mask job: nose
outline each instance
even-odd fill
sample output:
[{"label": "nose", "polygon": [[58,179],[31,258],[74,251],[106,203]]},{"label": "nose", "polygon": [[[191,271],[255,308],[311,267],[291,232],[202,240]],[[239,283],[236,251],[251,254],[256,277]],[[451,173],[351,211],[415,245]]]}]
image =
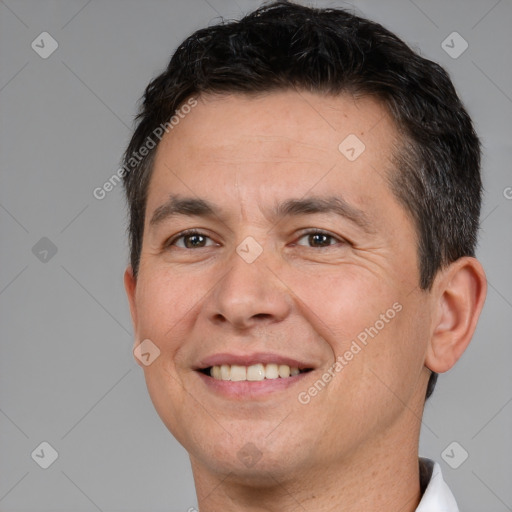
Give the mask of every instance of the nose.
[{"label": "nose", "polygon": [[209,297],[207,307],[207,314],[210,321],[217,325],[231,326],[234,330],[246,330],[250,328],[280,322],[289,314],[291,307],[291,299],[286,286],[279,278],[276,269],[271,270],[268,259],[263,254],[250,264],[242,258],[237,252],[233,251],[233,255],[229,262],[230,269],[222,279],[216,285]]}]

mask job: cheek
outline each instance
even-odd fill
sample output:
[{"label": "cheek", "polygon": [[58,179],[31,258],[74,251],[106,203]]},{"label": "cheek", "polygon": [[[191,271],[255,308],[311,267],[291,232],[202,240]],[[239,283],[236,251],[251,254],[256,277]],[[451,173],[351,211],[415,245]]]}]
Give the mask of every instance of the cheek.
[{"label": "cheek", "polygon": [[359,334],[364,338],[365,329],[371,328],[377,322],[381,323],[380,316],[390,309],[394,315],[393,304],[399,300],[399,294],[396,289],[387,287],[374,274],[367,272],[354,265],[346,264],[338,267],[335,271],[331,268],[322,271],[311,272],[305,281],[304,273],[294,276],[290,276],[290,287],[301,300],[304,305],[303,313],[308,319],[320,332],[324,332],[335,353],[342,353]]},{"label": "cheek", "polygon": [[197,309],[209,288],[204,281],[185,273],[173,272],[163,269],[140,272],[136,299],[139,319],[136,336],[139,341],[149,339],[158,347],[159,355],[150,366],[143,366],[148,391],[157,411],[168,428],[179,438],[179,433],[175,431],[176,426],[173,418],[179,417],[179,412],[183,405],[183,391],[187,377],[185,370],[187,363],[186,355],[188,348],[187,343],[194,329],[194,319],[197,314]]},{"label": "cheek", "polygon": [[309,285],[298,278],[291,287],[304,304],[303,314],[327,342],[338,361],[343,358],[337,369],[331,368],[336,373],[328,388],[330,407],[345,411],[353,411],[353,418],[368,418],[368,410],[376,411],[375,421],[389,413],[390,417],[410,401],[418,382],[418,378],[422,368],[428,335],[428,320],[419,301],[409,294],[409,288],[390,284],[389,280],[379,280],[377,276],[364,273],[347,267],[338,273],[316,274],[312,279],[308,279]]},{"label": "cheek", "polygon": [[179,339],[178,333],[184,328],[196,305],[200,302],[206,291],[202,286],[200,279],[186,274],[155,269],[147,272],[140,272],[136,296],[137,308],[139,321],[137,334],[140,339],[149,338],[162,342],[165,338],[165,346],[159,347],[164,350],[173,344],[173,340]]},{"label": "cheek", "polygon": [[428,337],[428,320],[420,307],[405,295],[397,294],[398,300],[388,303],[384,300],[381,307],[377,307],[370,316],[366,318],[367,322],[352,339],[351,346],[357,345],[357,353],[344,369],[336,391],[341,392],[345,389],[351,389],[347,399],[351,403],[345,407],[352,410],[356,418],[364,418],[367,424],[365,428],[382,428],[382,424],[390,424],[403,412],[407,416],[411,413],[410,420],[414,422],[418,416],[412,411],[416,411],[415,397],[420,383]]},{"label": "cheek", "polygon": [[180,422],[176,422],[186,407],[186,396],[183,392],[185,376],[182,371],[181,354],[193,327],[192,322],[195,307],[207,291],[201,288],[201,282],[184,273],[172,272],[155,266],[153,270],[147,266],[139,272],[136,295],[138,321],[136,337],[139,341],[150,339],[158,348],[161,354],[148,366],[144,366],[143,369],[148,392],[156,411],[171,433],[181,442],[185,435]]}]

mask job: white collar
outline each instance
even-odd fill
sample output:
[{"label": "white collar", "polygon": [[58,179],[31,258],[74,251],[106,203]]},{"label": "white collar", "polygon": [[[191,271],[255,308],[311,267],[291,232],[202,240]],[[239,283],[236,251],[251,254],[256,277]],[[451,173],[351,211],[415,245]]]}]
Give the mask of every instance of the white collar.
[{"label": "white collar", "polygon": [[440,465],[428,459],[420,458],[420,469],[422,465],[425,472],[431,473],[431,475],[424,493],[416,512],[460,512],[452,493],[443,479]]}]

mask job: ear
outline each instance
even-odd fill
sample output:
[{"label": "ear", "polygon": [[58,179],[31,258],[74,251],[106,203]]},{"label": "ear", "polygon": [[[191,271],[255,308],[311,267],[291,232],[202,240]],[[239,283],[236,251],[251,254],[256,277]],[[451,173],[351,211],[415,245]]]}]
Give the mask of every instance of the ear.
[{"label": "ear", "polygon": [[483,268],[479,261],[471,257],[462,257],[437,274],[433,287],[433,295],[434,299],[432,319],[433,319],[431,340],[427,350],[425,365],[431,370],[438,373],[442,373],[452,368],[469,344],[475,330],[477,322],[485,300],[487,288],[487,282]]},{"label": "ear", "polygon": [[124,284],[129,304],[133,327],[134,328],[135,338],[137,338],[137,312],[135,296],[136,286],[136,278],[134,275],[132,267],[128,266],[125,271],[124,276]]}]

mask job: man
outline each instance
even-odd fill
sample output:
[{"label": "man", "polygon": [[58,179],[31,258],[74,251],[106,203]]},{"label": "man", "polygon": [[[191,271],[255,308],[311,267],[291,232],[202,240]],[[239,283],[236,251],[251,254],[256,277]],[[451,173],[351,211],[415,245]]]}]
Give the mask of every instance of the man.
[{"label": "man", "polygon": [[468,346],[485,299],[486,283],[483,269],[474,256],[481,193],[479,141],[446,73],[439,66],[418,56],[384,27],[341,10],[322,10],[280,2],[262,7],[241,20],[199,30],[180,45],[165,71],[148,85],[135,133],[125,154],[124,177],[130,212],[131,263],[124,276],[136,335],[135,354],[144,371],[150,397],[164,424],[189,453],[201,512],[265,510],[451,512],[458,509],[436,463],[417,457],[423,404],[433,390],[437,373],[449,370]]}]

